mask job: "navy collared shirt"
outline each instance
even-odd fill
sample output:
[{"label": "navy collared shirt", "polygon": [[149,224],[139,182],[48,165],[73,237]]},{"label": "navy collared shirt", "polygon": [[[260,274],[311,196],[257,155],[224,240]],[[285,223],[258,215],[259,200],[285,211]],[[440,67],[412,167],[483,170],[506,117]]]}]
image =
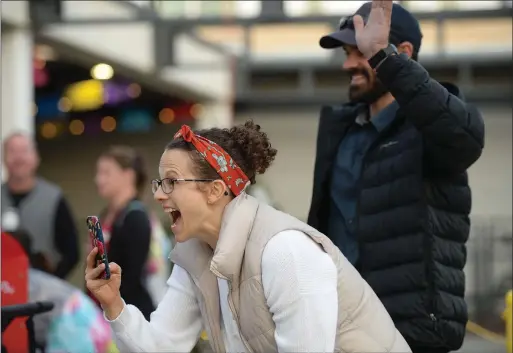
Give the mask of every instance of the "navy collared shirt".
[{"label": "navy collared shirt", "polygon": [[387,127],[395,118],[399,105],[395,101],[386,107],[368,122],[364,115],[369,114],[366,110],[356,118],[356,122],[349,130],[339,145],[334,164],[330,194],[330,210],[328,232],[329,236],[353,265],[357,262],[359,253],[355,219],[357,215],[357,204],[360,191],[358,185],[362,169],[363,159],[369,147],[376,139],[381,131]]}]

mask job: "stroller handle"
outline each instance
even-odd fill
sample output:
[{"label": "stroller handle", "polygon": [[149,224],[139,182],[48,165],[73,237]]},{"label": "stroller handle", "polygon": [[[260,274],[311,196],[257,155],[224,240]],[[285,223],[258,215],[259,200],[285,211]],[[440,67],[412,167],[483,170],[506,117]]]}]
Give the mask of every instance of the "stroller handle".
[{"label": "stroller handle", "polygon": [[47,301],[36,302],[23,304],[10,305],[1,307],[2,325],[2,333],[12,320],[18,317],[22,317],[27,316],[31,317],[35,315],[51,311],[54,307],[54,303]]},{"label": "stroller handle", "polygon": [[23,304],[10,305],[1,307],[1,315],[4,316],[15,317],[32,316],[50,311],[54,308],[54,303],[47,301],[36,302]]}]

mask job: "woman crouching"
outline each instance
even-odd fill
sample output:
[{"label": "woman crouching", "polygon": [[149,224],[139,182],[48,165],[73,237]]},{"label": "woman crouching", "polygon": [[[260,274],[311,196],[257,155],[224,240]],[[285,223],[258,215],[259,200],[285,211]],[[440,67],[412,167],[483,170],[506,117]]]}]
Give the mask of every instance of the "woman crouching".
[{"label": "woman crouching", "polygon": [[277,153],[259,126],[250,121],[227,130],[215,128],[194,132],[187,126],[183,126],[166,148],[159,163],[160,178],[152,181],[154,197],[172,218],[172,229],[178,243],[170,255],[175,265],[168,281],[168,292],[148,322],[137,308],[125,304],[119,293],[121,268],[114,263],[110,264],[111,280],[97,279],[103,267],[95,268],[95,250],[88,256],[86,274],[87,286],[100,302],[115,334],[120,351],[157,352],[190,352],[205,329],[214,352],[410,352],[408,345],[398,331],[384,307],[370,287],[327,237],[295,218],[258,201],[245,193],[245,188],[255,181],[256,174],[263,174],[273,161]]}]

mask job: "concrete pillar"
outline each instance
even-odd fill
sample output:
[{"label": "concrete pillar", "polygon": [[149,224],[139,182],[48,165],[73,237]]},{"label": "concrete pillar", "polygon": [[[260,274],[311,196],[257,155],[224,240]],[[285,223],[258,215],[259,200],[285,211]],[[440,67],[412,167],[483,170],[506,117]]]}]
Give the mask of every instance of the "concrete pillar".
[{"label": "concrete pillar", "polygon": [[[1,78],[2,84],[1,89],[1,134],[2,140],[11,133],[17,131],[23,131],[33,135],[35,128],[33,105],[34,99],[33,68],[33,39],[29,29],[14,28],[10,28],[2,31],[1,36]],[[6,176],[4,168],[2,164],[2,181]]]}]

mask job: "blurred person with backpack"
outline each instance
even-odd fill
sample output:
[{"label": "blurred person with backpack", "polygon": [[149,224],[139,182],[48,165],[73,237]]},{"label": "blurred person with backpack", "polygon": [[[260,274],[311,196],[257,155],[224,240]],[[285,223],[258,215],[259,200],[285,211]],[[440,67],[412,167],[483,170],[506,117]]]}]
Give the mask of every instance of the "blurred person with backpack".
[{"label": "blurred person with backpack", "polygon": [[155,307],[154,303],[159,300],[161,294],[165,289],[168,272],[166,268],[168,262],[163,260],[165,256],[158,251],[166,251],[164,243],[166,238],[162,233],[159,221],[150,214],[141,200],[147,180],[146,172],[143,158],[132,148],[127,146],[113,146],[100,156],[97,163],[97,170],[95,180],[99,195],[107,202],[107,206],[100,215],[109,260],[123,266],[123,284],[121,291],[126,302],[134,305],[148,318]]},{"label": "blurred person with backpack", "polygon": [[36,175],[40,161],[35,143],[31,137],[22,132],[15,132],[3,140],[3,152],[4,162],[8,174],[6,182],[1,185],[1,227],[3,231],[12,232],[24,229],[31,238],[33,255],[38,258],[37,268],[61,278],[66,278],[76,265],[79,257],[78,234],[70,207],[61,190],[58,186]]},{"label": "blurred person with backpack", "polygon": [[132,211],[137,210],[147,212],[149,218],[151,230],[150,243],[150,247],[147,261],[145,266],[146,274],[145,283],[155,305],[159,303],[167,290],[167,283],[170,273],[170,262],[168,257],[172,247],[171,241],[160,220],[154,213],[148,211],[144,203],[136,199],[130,202],[122,213],[117,217],[114,228],[122,228],[127,214]]}]

